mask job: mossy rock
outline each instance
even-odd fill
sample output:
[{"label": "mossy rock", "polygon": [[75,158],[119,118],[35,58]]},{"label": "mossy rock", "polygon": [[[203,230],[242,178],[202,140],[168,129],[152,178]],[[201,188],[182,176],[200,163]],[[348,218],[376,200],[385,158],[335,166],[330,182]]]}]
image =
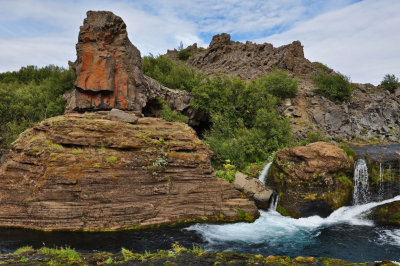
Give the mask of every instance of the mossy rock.
[{"label": "mossy rock", "polygon": [[391,225],[395,225],[400,226],[400,201],[396,201],[394,202],[388,203],[374,208],[370,215],[370,218],[376,222],[380,224]]},{"label": "mossy rock", "polygon": [[278,151],[269,172],[267,183],[270,187],[279,192],[279,199],[277,209],[282,215],[286,215],[294,217],[305,217],[315,215],[326,217],[335,210],[349,203],[350,202],[353,188],[352,178],[353,172],[351,160],[343,150],[331,144],[323,142],[316,142],[306,146],[290,148]]}]

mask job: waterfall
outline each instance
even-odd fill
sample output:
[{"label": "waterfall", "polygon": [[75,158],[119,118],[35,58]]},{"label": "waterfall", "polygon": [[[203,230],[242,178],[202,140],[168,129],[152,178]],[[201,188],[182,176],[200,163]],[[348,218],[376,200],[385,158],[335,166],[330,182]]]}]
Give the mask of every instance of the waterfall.
[{"label": "waterfall", "polygon": [[276,192],[274,192],[271,196],[269,210],[276,211],[279,198],[279,194]]},{"label": "waterfall", "polygon": [[383,173],[384,169],[382,169],[382,163],[380,163],[379,168],[380,166],[379,171],[379,181],[378,196],[379,200],[382,200],[384,196],[383,178]]},{"label": "waterfall", "polygon": [[364,159],[358,159],[355,164],[354,177],[354,183],[353,200],[353,204],[356,205],[363,204],[368,202],[368,169],[366,163]]},{"label": "waterfall", "polygon": [[260,174],[258,178],[264,185],[266,184],[266,180],[268,176],[268,172],[272,164],[272,162],[269,162],[264,168]]}]

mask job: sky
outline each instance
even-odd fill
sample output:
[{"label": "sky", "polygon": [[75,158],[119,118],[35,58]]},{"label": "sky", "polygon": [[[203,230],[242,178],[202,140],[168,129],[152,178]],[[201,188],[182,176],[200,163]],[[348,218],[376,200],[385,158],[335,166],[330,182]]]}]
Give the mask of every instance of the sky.
[{"label": "sky", "polygon": [[76,57],[75,45],[77,41],[79,29],[88,10],[108,10],[121,17],[127,25],[128,36],[133,44],[140,49],[142,56],[163,54],[169,49],[177,48],[181,41],[185,47],[197,42],[199,46],[207,47],[213,35],[224,32],[230,34],[233,41],[249,41],[260,43],[268,42],[277,47],[297,40],[301,41],[307,59],[320,62],[349,77],[353,82],[379,84],[385,74],[394,74],[400,78],[400,0],[233,0],[73,0],[0,0],[0,72],[13,71],[23,66],[32,65],[43,66],[51,64],[68,67],[68,60],[75,61]]}]

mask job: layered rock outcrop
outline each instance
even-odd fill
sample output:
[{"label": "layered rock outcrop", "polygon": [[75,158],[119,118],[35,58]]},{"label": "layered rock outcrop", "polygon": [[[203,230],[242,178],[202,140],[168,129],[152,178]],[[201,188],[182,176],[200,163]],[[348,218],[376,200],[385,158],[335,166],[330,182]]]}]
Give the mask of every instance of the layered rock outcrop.
[{"label": "layered rock outcrop", "polygon": [[255,217],[258,213],[255,203],[247,199],[229,183],[216,177],[210,164],[211,152],[196,136],[194,131],[184,124],[167,122],[156,118],[140,118],[137,124],[133,124],[109,120],[107,111],[84,114],[72,114],[47,119],[22,134],[13,146],[8,159],[0,170],[0,226],[6,226],[53,230],[113,230],[129,228],[138,228],[198,221],[237,221],[243,219],[243,212],[249,213],[246,217]]},{"label": "layered rock outcrop", "polygon": [[269,172],[267,183],[270,187],[279,192],[279,199],[277,211],[285,215],[289,215],[293,217],[303,217],[317,215],[324,217],[328,216],[332,211],[346,204],[351,200],[352,184],[352,168],[347,155],[343,150],[329,143],[323,142],[316,142],[305,146],[288,148],[278,151]]},{"label": "layered rock outcrop", "polygon": [[[170,89],[161,85],[156,81],[144,75],[142,71],[142,59],[139,51],[130,41],[127,36],[126,25],[121,18],[111,12],[101,11],[88,11],[83,26],[81,26],[76,46],[77,58],[74,63],[70,62],[70,66],[74,71],[77,78],[74,90],[65,95],[67,102],[66,111],[107,110],[114,108],[141,112],[150,102],[158,97],[165,99],[173,109],[180,111],[189,109],[192,96],[186,92]],[[195,113],[191,109],[188,113]]]},{"label": "layered rock outcrop", "polygon": [[[258,44],[248,41],[244,43],[232,41],[229,34],[224,33],[214,36],[208,48],[204,50],[194,49],[198,46],[189,46],[189,51],[195,54],[186,62],[205,74],[210,75],[217,73],[233,76],[237,76],[244,80],[257,78],[272,72],[274,67],[280,68],[292,72],[296,75],[299,76],[311,73],[314,69],[313,64],[304,57],[303,47],[299,41],[295,41],[291,44],[285,45],[280,47],[274,48],[272,44],[265,43],[263,44]],[[166,53],[173,58],[177,58],[178,50],[170,50]]]}]

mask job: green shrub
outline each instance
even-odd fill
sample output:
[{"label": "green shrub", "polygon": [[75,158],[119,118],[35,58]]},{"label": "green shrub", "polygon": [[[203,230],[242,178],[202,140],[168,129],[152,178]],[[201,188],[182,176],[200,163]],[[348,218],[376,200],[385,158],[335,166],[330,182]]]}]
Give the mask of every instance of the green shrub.
[{"label": "green shrub", "polygon": [[175,62],[171,60],[168,56],[162,55],[157,57],[151,56],[145,56],[142,61],[143,69],[144,74],[155,79],[163,85],[172,89],[178,89],[185,90],[190,92],[194,87],[199,85],[204,77],[200,74],[195,72],[193,68],[188,67],[184,62]]},{"label": "green shrub", "polygon": [[234,178],[235,180],[235,175],[237,171],[235,166],[230,164],[230,160],[226,160],[222,170],[218,170],[215,172],[217,177],[220,178],[221,178],[229,182],[233,182]]},{"label": "green shrub", "polygon": [[160,111],[159,112],[160,116],[165,120],[171,122],[180,122],[187,123],[188,121],[188,117],[185,116],[179,112],[175,110],[172,110],[168,104],[164,99],[158,98],[158,102],[160,103],[162,107]]},{"label": "green shrub", "polygon": [[177,55],[179,60],[181,60],[185,61],[191,56],[193,55],[186,49],[182,49],[184,50],[179,51]]},{"label": "green shrub", "polygon": [[31,66],[21,68],[19,71],[0,73],[0,134],[4,139],[0,146],[4,146],[8,147],[18,136],[23,131],[41,120],[54,116],[62,114],[64,110],[65,103],[61,96],[66,90],[72,88],[75,80],[75,77],[72,71],[53,66],[49,66],[42,68]]},{"label": "green shrub", "polygon": [[[240,170],[250,163],[267,160],[271,153],[292,143],[292,135],[289,120],[281,116],[277,110],[279,99],[272,93],[281,97],[293,97],[297,91],[297,80],[290,78],[285,71],[277,71],[270,75],[251,82],[245,82],[236,77],[229,77],[216,75],[211,78],[197,74],[190,68],[181,62],[175,63],[170,58],[163,56],[155,58],[150,56],[143,59],[143,66],[145,73],[156,79],[165,85],[174,88],[182,88],[190,91],[194,98],[190,104],[195,108],[201,109],[211,117],[211,128],[202,135],[204,139],[214,153],[212,160],[214,165],[220,166],[227,160],[231,160],[232,164]],[[166,104],[161,102],[163,107],[160,113],[163,118],[169,121],[181,120]],[[177,83],[169,82],[170,78]],[[187,119],[182,117],[182,121]]]},{"label": "green shrub", "polygon": [[318,130],[315,130],[309,129],[306,134],[306,138],[299,141],[298,141],[297,145],[301,146],[320,141],[328,141],[328,138],[324,136],[322,132]]},{"label": "green shrub", "polygon": [[292,98],[296,96],[298,92],[298,80],[295,78],[291,78],[286,71],[279,70],[275,70],[273,74],[263,76],[262,78],[258,79],[258,82],[273,95],[281,99],[286,98]]},{"label": "green shrub", "polygon": [[400,88],[400,83],[397,77],[393,74],[386,74],[383,79],[380,85],[385,89],[391,92],[392,94],[399,86]]},{"label": "green shrub", "polygon": [[341,74],[327,74],[326,72],[319,70],[312,75],[312,79],[317,88],[316,92],[321,95],[336,103],[340,103],[349,99],[354,89],[354,85],[350,81],[349,77],[345,76]]}]

